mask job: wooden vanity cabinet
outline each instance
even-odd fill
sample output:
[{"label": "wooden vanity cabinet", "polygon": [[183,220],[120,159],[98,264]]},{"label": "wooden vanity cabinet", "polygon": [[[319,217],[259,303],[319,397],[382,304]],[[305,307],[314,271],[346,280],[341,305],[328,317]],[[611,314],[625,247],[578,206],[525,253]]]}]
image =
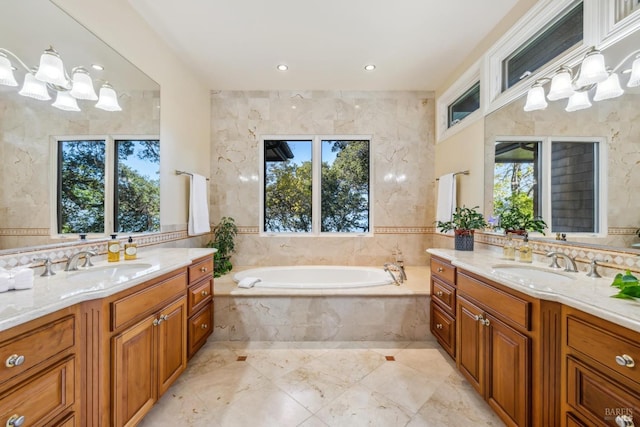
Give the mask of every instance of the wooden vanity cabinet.
[{"label": "wooden vanity cabinet", "polygon": [[638,416],[640,412],[640,340],[640,334],[607,321],[564,305],[562,313],[563,341],[562,345],[563,363],[563,417],[565,426],[606,426],[629,425],[625,421],[638,424]]},{"label": "wooden vanity cabinet", "polygon": [[560,304],[538,300],[466,271],[457,269],[456,362],[459,370],[508,426],[555,426],[560,424],[559,397],[560,363],[558,355],[560,335]]},{"label": "wooden vanity cabinet", "polygon": [[78,306],[74,306],[9,329],[0,333],[0,425],[49,426],[78,426],[76,414],[79,408],[80,392],[80,376],[78,354],[79,329],[77,323]]},{"label": "wooden vanity cabinet", "polygon": [[213,268],[213,256],[207,256],[194,261],[188,270],[189,276],[189,284],[187,293],[188,297],[188,357],[191,358],[204,344],[213,331],[213,291],[214,287]]},{"label": "wooden vanity cabinet", "polygon": [[430,293],[431,297],[430,308],[430,328],[432,333],[446,352],[455,360],[456,330],[456,268],[450,263],[444,259],[432,256],[430,264],[431,275],[430,286]]}]

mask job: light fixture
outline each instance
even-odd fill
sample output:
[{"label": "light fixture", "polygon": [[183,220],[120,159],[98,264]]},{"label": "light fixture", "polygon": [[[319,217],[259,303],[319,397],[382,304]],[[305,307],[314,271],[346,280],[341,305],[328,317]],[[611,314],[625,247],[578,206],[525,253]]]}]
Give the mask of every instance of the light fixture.
[{"label": "light fixture", "polygon": [[13,59],[26,71],[23,86],[17,94],[39,100],[51,100],[50,92],[54,92],[56,96],[55,102],[50,105],[65,111],[81,111],[76,100],[85,100],[98,101],[95,107],[108,111],[121,111],[116,92],[110,84],[106,83],[102,85],[100,99],[96,94],[91,77],[87,69],[81,66],[72,69],[72,77],[69,77],[59,53],[52,46],[42,53],[38,68],[30,68],[15,53],[0,47],[0,85],[13,86],[18,85],[13,72],[18,69],[12,66]]},{"label": "light fixture", "polygon": [[620,79],[617,72],[631,58],[638,55],[633,62],[627,87],[640,86],[640,50],[633,51],[628,55],[613,69],[606,67],[603,53],[592,47],[585,55],[575,74],[568,66],[561,66],[552,77],[542,77],[537,79],[528,91],[524,111],[532,111],[545,109],[548,105],[544,97],[544,84],[551,82],[546,99],[553,101],[569,98],[565,111],[570,112],[588,108],[592,105],[589,99],[589,90],[596,88],[593,100],[600,101],[621,96],[624,92],[620,85]]},{"label": "light fixture", "polygon": [[277,69],[280,71],[287,71],[289,67],[285,64],[279,64],[278,66],[277,64]]},{"label": "light fixture", "polygon": [[367,64],[369,65],[365,65],[364,69],[367,71],[372,71],[376,69],[376,66],[373,64]]},{"label": "light fixture", "polygon": [[104,67],[102,65],[98,64],[93,64],[91,65],[92,69],[93,69],[97,71],[103,71],[104,69]]}]

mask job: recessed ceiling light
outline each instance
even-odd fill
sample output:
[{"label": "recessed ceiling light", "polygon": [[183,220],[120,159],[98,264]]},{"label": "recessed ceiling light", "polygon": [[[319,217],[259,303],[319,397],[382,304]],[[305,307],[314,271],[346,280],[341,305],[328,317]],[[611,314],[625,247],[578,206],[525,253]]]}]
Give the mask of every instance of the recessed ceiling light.
[{"label": "recessed ceiling light", "polygon": [[376,66],[372,64],[368,64],[370,65],[367,65],[363,68],[367,71],[372,71],[376,69]]},{"label": "recessed ceiling light", "polygon": [[278,70],[281,71],[286,71],[288,70],[288,66],[285,64],[279,64],[277,67]]},{"label": "recessed ceiling light", "polygon": [[104,70],[104,67],[102,65],[96,64],[92,64],[92,68],[95,70],[102,71]]}]

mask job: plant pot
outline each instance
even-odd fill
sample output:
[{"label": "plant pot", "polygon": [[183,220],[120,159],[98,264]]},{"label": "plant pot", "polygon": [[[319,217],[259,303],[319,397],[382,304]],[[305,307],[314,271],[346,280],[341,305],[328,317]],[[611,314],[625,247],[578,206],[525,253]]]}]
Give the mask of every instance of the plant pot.
[{"label": "plant pot", "polygon": [[454,246],[455,250],[466,251],[474,251],[474,230],[455,230],[454,241]]},{"label": "plant pot", "polygon": [[507,229],[509,230],[505,230],[505,235],[511,234],[516,235],[524,235],[527,231],[524,229]]}]

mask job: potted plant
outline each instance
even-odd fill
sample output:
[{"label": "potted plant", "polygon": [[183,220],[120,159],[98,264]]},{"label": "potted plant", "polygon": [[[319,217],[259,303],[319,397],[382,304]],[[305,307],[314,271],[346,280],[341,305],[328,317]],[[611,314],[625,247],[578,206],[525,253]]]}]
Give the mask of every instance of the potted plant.
[{"label": "potted plant", "polygon": [[532,231],[539,232],[545,235],[545,231],[547,225],[541,217],[534,217],[533,215],[526,212],[517,206],[508,206],[498,212],[499,226],[507,233],[512,233],[520,235],[523,235]]},{"label": "potted plant", "polygon": [[215,225],[213,229],[214,237],[212,241],[208,242],[206,246],[212,248],[216,248],[217,251],[214,255],[214,277],[218,277],[232,270],[233,267],[230,261],[230,257],[235,251],[235,239],[238,230],[234,220],[232,217],[222,217],[219,223]]},{"label": "potted plant", "polygon": [[474,230],[486,228],[488,224],[481,213],[476,210],[480,207],[468,208],[463,206],[462,208],[456,207],[451,220],[445,222],[441,221],[437,221],[437,226],[441,232],[454,231],[455,250],[461,250],[472,251],[474,244]]}]

